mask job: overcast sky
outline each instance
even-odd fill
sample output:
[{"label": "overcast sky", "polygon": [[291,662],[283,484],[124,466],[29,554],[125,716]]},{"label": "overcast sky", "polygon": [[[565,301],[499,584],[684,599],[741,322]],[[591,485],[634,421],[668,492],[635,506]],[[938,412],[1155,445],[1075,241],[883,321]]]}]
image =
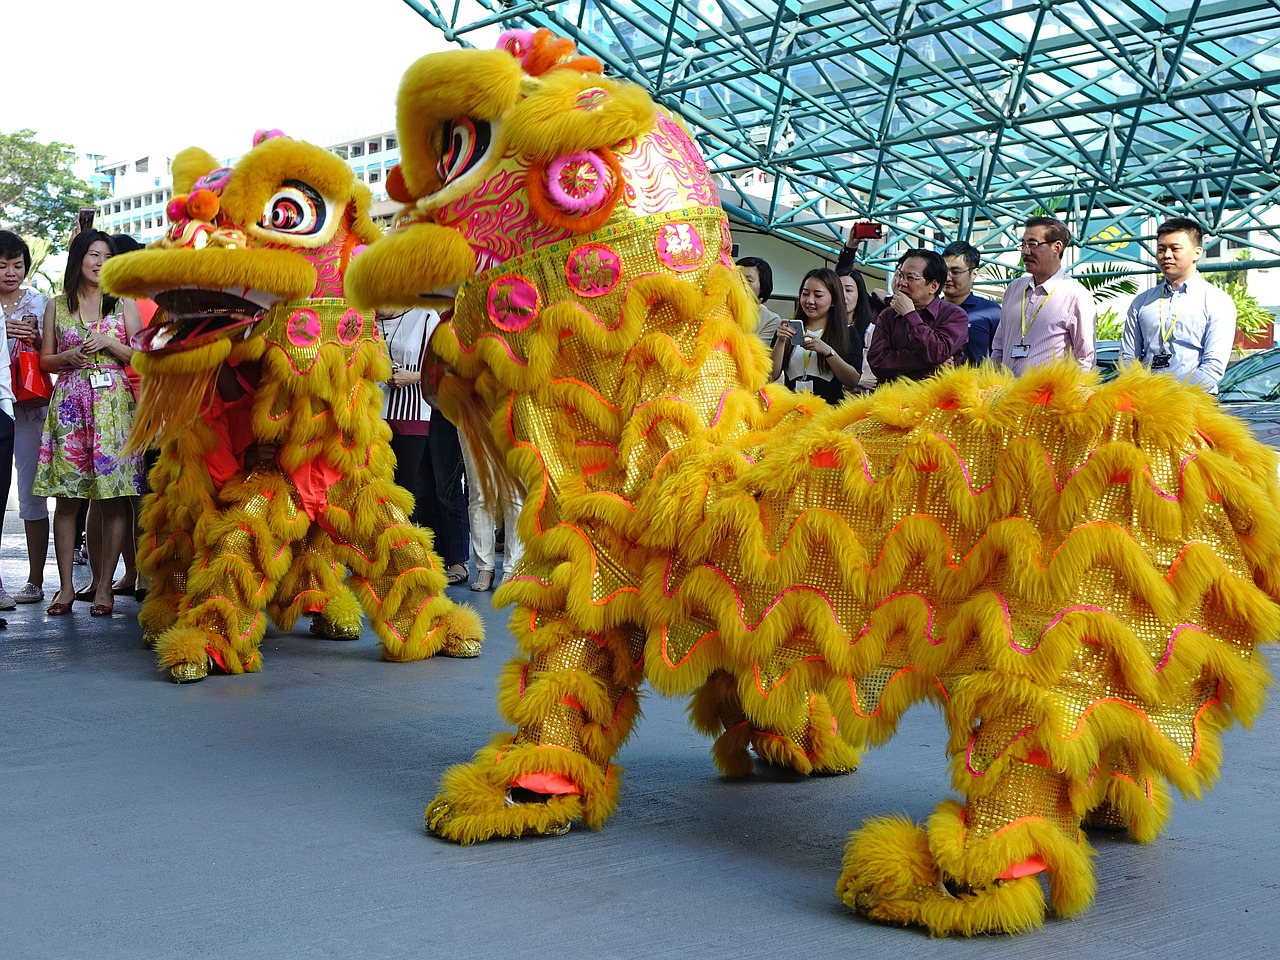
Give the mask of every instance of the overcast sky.
[{"label": "overcast sky", "polygon": [[187,145],[200,145],[220,158],[237,155],[249,148],[256,128],[280,128],[293,137],[326,143],[394,128],[394,98],[403,70],[420,55],[451,46],[402,0],[120,0],[12,0],[0,15],[5,52],[0,55],[6,90],[0,110],[0,132],[32,128],[43,141],[60,140],[86,151],[127,159],[126,154],[159,150],[171,155]]}]

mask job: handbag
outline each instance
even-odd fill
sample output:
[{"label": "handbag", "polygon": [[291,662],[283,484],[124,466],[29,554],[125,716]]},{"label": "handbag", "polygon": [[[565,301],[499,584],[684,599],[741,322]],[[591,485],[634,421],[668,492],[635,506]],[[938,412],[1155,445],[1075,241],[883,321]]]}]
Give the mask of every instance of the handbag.
[{"label": "handbag", "polygon": [[20,343],[11,362],[11,379],[15,400],[19,404],[41,404],[47,402],[52,396],[53,384],[50,374],[40,369],[40,352]]}]

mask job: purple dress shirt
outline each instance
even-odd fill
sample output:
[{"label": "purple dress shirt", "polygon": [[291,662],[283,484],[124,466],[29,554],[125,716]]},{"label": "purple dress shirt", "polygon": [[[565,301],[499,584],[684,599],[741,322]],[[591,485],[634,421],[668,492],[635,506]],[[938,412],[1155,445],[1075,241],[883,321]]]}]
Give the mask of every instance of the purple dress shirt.
[{"label": "purple dress shirt", "polygon": [[902,377],[920,381],[930,376],[947,361],[964,362],[964,352],[968,339],[968,317],[963,308],[938,297],[926,308],[900,316],[891,306],[882,311],[875,321],[872,339],[867,352],[868,365],[880,383]]}]

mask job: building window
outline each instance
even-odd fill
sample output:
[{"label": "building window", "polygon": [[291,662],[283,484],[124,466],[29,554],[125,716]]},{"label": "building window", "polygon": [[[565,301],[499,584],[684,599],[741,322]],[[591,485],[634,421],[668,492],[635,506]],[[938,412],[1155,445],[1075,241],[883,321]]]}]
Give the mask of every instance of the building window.
[{"label": "building window", "polygon": [[348,159],[348,149],[346,145],[333,147],[333,152],[342,159],[344,160]]},{"label": "building window", "polygon": [[123,206],[126,211],[132,209],[132,199],[125,199],[123,202]]},{"label": "building window", "polygon": [[371,170],[368,174],[368,183],[374,183],[379,182],[380,178],[380,171],[375,170]]},{"label": "building window", "polygon": [[135,168],[137,172],[142,173],[149,172],[149,158],[145,157],[136,162]]},{"label": "building window", "polygon": [[121,212],[121,203],[117,201],[114,205],[113,212],[117,214]]},{"label": "building window", "polygon": [[391,150],[397,147],[397,142],[396,138],[392,136],[388,136],[385,140],[386,148],[387,150]]},{"label": "building window", "polygon": [[144,220],[144,225],[147,230],[152,229],[153,225],[153,220],[149,217]]},{"label": "building window", "polygon": [[379,140],[372,140],[367,143],[368,153],[371,154],[379,152],[381,148]]},{"label": "building window", "polygon": [[363,155],[364,149],[362,144],[352,144],[350,151],[350,155],[353,157],[358,157]]}]

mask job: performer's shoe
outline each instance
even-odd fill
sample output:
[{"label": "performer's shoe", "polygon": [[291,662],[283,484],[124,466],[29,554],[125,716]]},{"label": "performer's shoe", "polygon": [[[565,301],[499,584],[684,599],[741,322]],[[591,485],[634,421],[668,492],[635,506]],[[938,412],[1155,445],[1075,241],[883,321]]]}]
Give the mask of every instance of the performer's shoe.
[{"label": "performer's shoe", "polygon": [[180,663],[173,666],[170,670],[170,678],[178,684],[197,682],[205,678],[208,674],[208,664]]}]

